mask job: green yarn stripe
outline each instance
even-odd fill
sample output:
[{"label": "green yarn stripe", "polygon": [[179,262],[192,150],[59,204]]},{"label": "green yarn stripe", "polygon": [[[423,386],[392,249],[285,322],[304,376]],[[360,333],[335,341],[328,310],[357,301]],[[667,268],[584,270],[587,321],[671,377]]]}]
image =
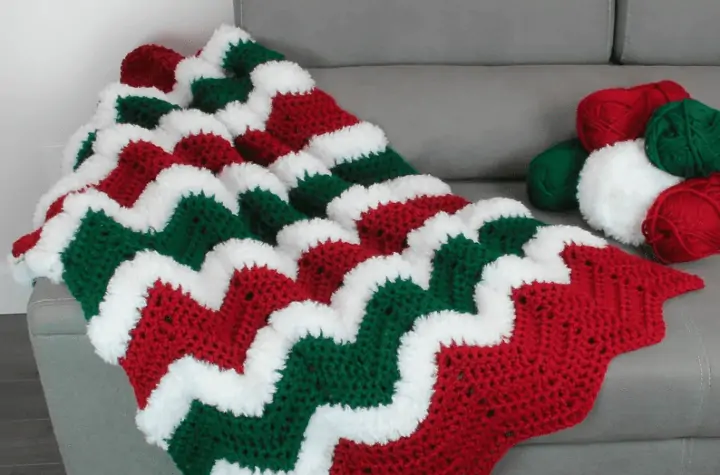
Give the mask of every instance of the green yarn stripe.
[{"label": "green yarn stripe", "polygon": [[[390,403],[394,392],[394,385],[400,377],[397,356],[402,336],[412,329],[417,319],[429,312],[461,308],[472,312],[475,303],[470,303],[475,285],[480,279],[484,267],[502,255],[502,249],[522,255],[521,236],[527,236],[534,220],[502,218],[492,223],[493,229],[479,231],[487,240],[479,244],[463,238],[450,239],[435,255],[430,291],[426,291],[410,281],[399,279],[385,283],[374,293],[360,326],[356,342],[346,345],[337,345],[330,339],[307,337],[296,344],[289,355],[271,403],[265,409],[262,417],[238,417],[194,400],[189,412],[170,440],[169,453],[184,473],[203,475],[210,473],[215,460],[222,459],[251,468],[291,471],[294,467],[308,422],[317,407],[327,404],[342,405],[355,409],[368,408]],[[458,290],[444,286],[434,288],[449,275],[453,275]],[[229,434],[225,439],[213,439],[213,433]],[[233,446],[225,444],[232,439]],[[459,264],[462,272],[456,273]]]},{"label": "green yarn stripe", "polygon": [[232,45],[228,48],[222,61],[221,67],[227,71],[230,71],[238,77],[248,76],[257,66],[273,61],[281,61],[285,59],[284,55],[276,51],[267,48],[253,41],[242,42],[241,41]]},{"label": "green yarn stripe", "polygon": [[325,217],[327,213],[327,205],[334,199],[339,196],[352,185],[344,181],[333,175],[320,175],[307,176],[303,179],[299,180],[297,186],[289,191],[289,198],[294,207],[309,216],[314,217]]},{"label": "green yarn stripe", "polygon": [[364,185],[370,185],[400,177],[419,174],[414,168],[391,147],[387,147],[386,149],[378,153],[373,153],[359,159],[338,164],[331,168],[331,172],[341,178],[349,182]]},{"label": "green yarn stripe", "polygon": [[437,251],[433,259],[434,269],[430,282],[430,290],[435,297],[445,302],[453,309],[461,312],[476,313],[477,309],[474,298],[474,288],[481,279],[482,271],[486,265],[503,255],[492,247],[482,246],[463,236],[458,236],[451,239]]},{"label": "green yarn stripe", "polygon": [[483,225],[478,232],[477,237],[479,242],[498,253],[503,255],[510,254],[524,257],[524,253],[522,250],[523,245],[531,239],[536,233],[539,227],[547,226],[547,224],[530,217],[508,217],[494,220],[488,222]]},{"label": "green yarn stripe", "polygon": [[[70,291],[81,304],[85,315],[89,318],[97,313],[108,283],[119,265],[133,258],[135,254],[143,250],[154,250],[163,255],[171,257],[179,263],[198,270],[204,261],[207,253],[216,245],[233,238],[263,238],[267,242],[274,243],[277,232],[285,225],[307,218],[293,209],[278,196],[267,191],[255,189],[240,196],[240,215],[235,215],[224,206],[206,195],[192,195],[181,199],[167,225],[160,231],[137,232],[123,226],[101,211],[89,211],[82,220],[77,232],[60,257],[65,267],[63,278]],[[93,279],[87,279],[89,270],[93,275]]]},{"label": "green yarn stripe", "polygon": [[237,78],[232,77],[224,78],[203,78],[196,80],[191,84],[192,100],[189,107],[198,109],[209,114],[213,114],[222,109],[229,104],[236,101],[242,103],[246,103],[253,89],[253,85],[249,77]]},{"label": "green yarn stripe", "polygon": [[241,202],[243,216],[247,221],[252,234],[258,236],[260,240],[272,245],[276,245],[276,237],[279,231],[286,226],[298,221],[308,219],[308,217],[271,192],[259,189],[255,189],[243,194]]},{"label": "green yarn stripe", "polygon": [[140,96],[125,96],[119,97],[116,101],[115,108],[117,113],[116,122],[122,124],[134,124],[149,129],[153,129],[158,126],[161,118],[172,111],[179,110],[183,108],[169,102],[156,98]]},{"label": "green yarn stripe", "polygon": [[474,287],[481,280],[483,267],[502,256],[512,254],[525,257],[521,247],[536,234],[538,229],[547,225],[533,218],[517,217],[506,217],[487,222],[478,231],[476,236],[481,246],[461,235],[448,240],[447,245],[442,246],[436,253],[433,260],[434,270],[430,283],[430,289],[436,297],[450,304],[453,309],[462,312],[474,313],[478,311],[474,299]]},{"label": "green yarn stripe", "polygon": [[88,133],[87,137],[83,141],[77,153],[73,170],[77,170],[89,157],[93,155],[93,146],[97,137],[97,130]]}]

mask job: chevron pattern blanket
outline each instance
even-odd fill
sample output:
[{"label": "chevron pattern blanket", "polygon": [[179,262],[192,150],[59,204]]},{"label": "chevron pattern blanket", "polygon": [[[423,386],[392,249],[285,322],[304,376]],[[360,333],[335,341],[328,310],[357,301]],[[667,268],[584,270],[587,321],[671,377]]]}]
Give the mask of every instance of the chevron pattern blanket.
[{"label": "chevron pattern blanket", "polygon": [[89,338],[101,359],[124,368],[137,400],[137,425],[149,442],[166,449],[183,474],[340,474],[488,474],[509,448],[523,440],[575,425],[590,412],[611,358],[658,342],[664,337],[663,301],[703,286],[701,279],[633,256],[580,228],[542,224],[521,202],[501,197],[473,202],[454,194],[445,182],[417,172],[390,146],[382,128],[354,117],[317,86],[308,71],[259,44],[241,29],[221,26],[197,55],[187,58],[159,45],[144,45],[123,60],[121,81],[102,91],[95,116],[69,140],[64,161],[65,174],[40,200],[34,220],[36,230],[15,241],[11,258],[18,279],[28,281],[42,276],[65,284],[84,310]]}]

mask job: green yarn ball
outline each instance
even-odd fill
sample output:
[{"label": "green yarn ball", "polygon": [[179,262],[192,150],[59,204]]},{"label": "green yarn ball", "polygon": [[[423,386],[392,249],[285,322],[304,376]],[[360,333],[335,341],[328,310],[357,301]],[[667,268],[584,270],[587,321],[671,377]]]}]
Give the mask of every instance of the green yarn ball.
[{"label": "green yarn ball", "polygon": [[655,166],[675,176],[688,178],[705,177],[720,170],[720,111],[691,98],[680,101],[667,103],[656,110],[647,125],[645,132],[645,147],[648,158]]},{"label": "green yarn ball", "polygon": [[537,209],[552,211],[563,211],[578,209],[577,194],[577,185],[580,172],[588,156],[588,152],[584,148],[578,139],[572,139],[557,144],[538,155],[530,163],[527,176],[527,189],[530,201]]}]

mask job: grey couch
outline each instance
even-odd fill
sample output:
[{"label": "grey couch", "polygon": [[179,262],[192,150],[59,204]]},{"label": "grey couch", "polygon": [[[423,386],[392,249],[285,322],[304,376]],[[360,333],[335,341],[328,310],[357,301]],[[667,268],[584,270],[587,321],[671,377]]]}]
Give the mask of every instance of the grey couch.
[{"label": "grey couch", "polygon": [[[526,200],[522,176],[530,159],[546,147],[573,134],[575,105],[583,95],[600,88],[630,85],[667,78],[680,82],[699,100],[720,108],[720,1],[711,0],[447,0],[431,2],[418,0],[237,0],[237,21],[260,40],[309,67],[320,85],[356,114],[383,127],[398,150],[421,170],[449,180],[457,192],[471,199],[502,195]],[[672,300],[666,305],[667,337],[661,344],[619,357],[613,362],[594,410],[581,425],[522,444],[511,450],[495,470],[495,475],[714,475],[720,473],[720,383],[712,372],[720,366],[720,258],[678,266],[704,277],[708,289]],[[123,372],[96,357],[85,334],[82,311],[64,288],[41,280],[36,284],[28,309],[30,332],[57,437],[69,475],[163,475],[177,473],[167,455],[145,443],[134,423],[134,401]],[[549,222],[583,224],[576,214],[538,214]]]}]

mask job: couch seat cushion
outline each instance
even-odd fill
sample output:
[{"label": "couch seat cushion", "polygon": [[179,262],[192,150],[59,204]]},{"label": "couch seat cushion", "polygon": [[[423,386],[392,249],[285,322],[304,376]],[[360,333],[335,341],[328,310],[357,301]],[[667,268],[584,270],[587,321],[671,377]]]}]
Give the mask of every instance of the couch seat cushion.
[{"label": "couch seat cushion", "polygon": [[[713,381],[712,369],[720,366],[720,293],[711,289],[720,289],[720,257],[678,266],[705,279],[707,289],[670,300],[666,305],[667,336],[661,344],[617,357],[611,365],[595,407],[584,422],[573,428],[532,440],[526,443],[571,443],[703,437],[720,437],[720,384]],[[84,332],[84,319],[78,303],[70,296],[65,287],[40,278],[35,287],[28,308],[30,331],[35,335],[79,334]],[[524,184],[517,182],[450,182],[455,192],[472,200],[500,196],[505,196],[526,201]],[[578,214],[549,214],[535,211],[536,216],[545,222],[583,225]]]}]

